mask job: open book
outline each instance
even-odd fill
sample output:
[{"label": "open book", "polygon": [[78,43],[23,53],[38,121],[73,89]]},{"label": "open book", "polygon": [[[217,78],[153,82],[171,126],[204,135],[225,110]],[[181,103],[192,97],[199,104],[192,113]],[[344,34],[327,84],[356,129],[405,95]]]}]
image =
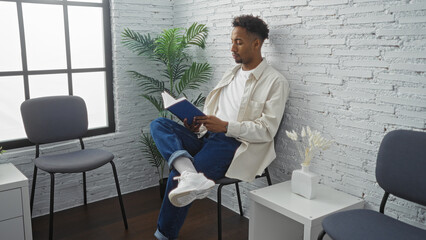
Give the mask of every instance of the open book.
[{"label": "open book", "polygon": [[165,109],[166,109],[176,116],[183,122],[184,119],[187,118],[187,122],[190,126],[191,125],[194,117],[197,116],[204,116],[205,114],[201,111],[184,97],[182,97],[178,99],[173,98],[171,95],[164,91],[161,95],[162,95],[163,103]]}]

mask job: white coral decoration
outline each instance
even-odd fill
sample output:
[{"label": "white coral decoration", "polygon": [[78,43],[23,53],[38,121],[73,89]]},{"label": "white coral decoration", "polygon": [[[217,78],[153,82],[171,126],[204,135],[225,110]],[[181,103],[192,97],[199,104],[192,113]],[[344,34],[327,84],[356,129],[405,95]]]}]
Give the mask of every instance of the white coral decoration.
[{"label": "white coral decoration", "polygon": [[298,142],[298,134],[293,130],[290,132],[286,131],[287,136],[294,141],[297,142],[296,145],[301,156],[304,160],[302,164],[308,167],[313,157],[314,153],[318,150],[324,150],[328,149],[333,141],[332,140],[328,140],[322,137],[320,132],[316,131],[317,130],[312,131],[308,125],[306,129],[303,127],[300,134],[302,139]]}]

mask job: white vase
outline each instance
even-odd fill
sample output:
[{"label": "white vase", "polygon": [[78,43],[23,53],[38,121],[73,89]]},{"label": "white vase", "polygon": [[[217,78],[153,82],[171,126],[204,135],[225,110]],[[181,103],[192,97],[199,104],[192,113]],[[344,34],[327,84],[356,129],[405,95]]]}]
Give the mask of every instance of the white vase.
[{"label": "white vase", "polygon": [[312,199],[316,196],[317,186],[319,181],[319,177],[318,175],[314,173],[309,171],[309,166],[310,165],[306,166],[302,164],[302,169],[294,170],[292,174],[291,181],[291,186],[292,192],[302,196],[308,199]]}]

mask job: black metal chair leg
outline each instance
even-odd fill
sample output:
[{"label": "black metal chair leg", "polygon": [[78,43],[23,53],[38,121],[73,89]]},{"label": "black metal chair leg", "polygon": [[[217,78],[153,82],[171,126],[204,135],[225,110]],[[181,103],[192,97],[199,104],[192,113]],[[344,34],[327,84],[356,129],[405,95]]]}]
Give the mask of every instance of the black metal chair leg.
[{"label": "black metal chair leg", "polygon": [[217,191],[217,204],[218,222],[218,240],[221,240],[222,238],[222,227],[221,210],[222,205],[221,202],[221,193],[223,185],[221,184],[219,184]]},{"label": "black metal chair leg", "polygon": [[87,205],[87,192],[86,177],[86,172],[83,172],[83,184],[84,200],[84,205]]},{"label": "black metal chair leg", "polygon": [[120,204],[123,220],[125,227],[126,231],[128,229],[128,225],[125,211],[124,206],[122,199],[119,183],[116,169],[115,165],[112,160],[111,163],[110,161],[112,167],[115,180],[118,196]]},{"label": "black metal chair leg", "polygon": [[272,181],[271,180],[268,168],[265,168],[265,173],[267,180],[269,186],[272,185]]},{"label": "black metal chair leg", "polygon": [[50,207],[49,224],[49,240],[52,240],[53,238],[53,224],[54,206],[54,183],[55,185],[54,174],[52,173],[50,173],[51,179],[50,197]]},{"label": "black metal chair leg", "polygon": [[238,203],[239,204],[240,216],[243,216],[243,212],[241,200],[239,186],[238,182],[235,183],[236,188]]},{"label": "black metal chair leg", "polygon": [[33,177],[32,187],[31,192],[30,207],[31,215],[32,215],[34,199],[35,190],[37,174],[37,170],[38,170],[36,166],[34,166]]},{"label": "black metal chair leg", "polygon": [[319,234],[317,240],[322,240],[326,233],[323,229]]}]

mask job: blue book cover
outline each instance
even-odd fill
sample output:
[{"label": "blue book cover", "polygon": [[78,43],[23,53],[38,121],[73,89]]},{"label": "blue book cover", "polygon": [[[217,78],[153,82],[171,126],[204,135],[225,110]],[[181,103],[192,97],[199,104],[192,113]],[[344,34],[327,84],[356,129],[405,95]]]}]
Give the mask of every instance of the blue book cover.
[{"label": "blue book cover", "polygon": [[190,126],[191,125],[194,117],[197,116],[204,116],[205,114],[185,98],[184,97],[177,99],[173,98],[171,95],[166,92],[163,92],[162,95],[164,108],[171,112],[173,114],[177,117],[183,122],[184,119],[187,118],[187,122]]}]

